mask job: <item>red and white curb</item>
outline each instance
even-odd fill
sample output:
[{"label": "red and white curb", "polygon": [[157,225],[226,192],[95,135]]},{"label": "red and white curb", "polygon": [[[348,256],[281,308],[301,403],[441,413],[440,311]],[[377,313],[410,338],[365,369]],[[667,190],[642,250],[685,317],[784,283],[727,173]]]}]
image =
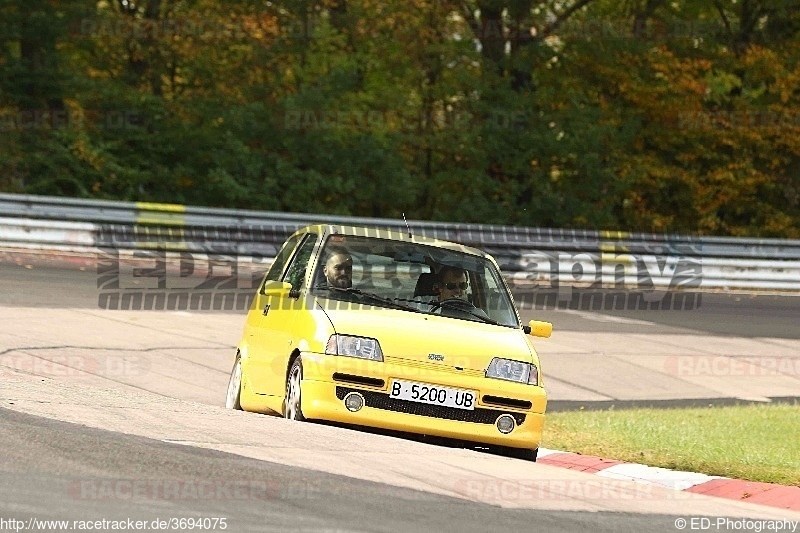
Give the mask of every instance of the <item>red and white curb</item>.
[{"label": "red and white curb", "polygon": [[626,480],[647,485],[655,485],[676,490],[702,494],[792,510],[800,511],[800,487],[758,482],[754,482],[696,473],[679,471],[633,463],[629,463],[593,456],[540,448],[537,459],[538,463],[581,471],[616,480]]}]

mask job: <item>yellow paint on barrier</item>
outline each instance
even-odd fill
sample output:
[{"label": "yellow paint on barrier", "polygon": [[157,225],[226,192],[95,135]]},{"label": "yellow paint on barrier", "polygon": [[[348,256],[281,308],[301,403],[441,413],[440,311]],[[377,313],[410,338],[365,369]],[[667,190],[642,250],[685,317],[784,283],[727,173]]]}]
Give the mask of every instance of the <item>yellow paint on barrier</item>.
[{"label": "yellow paint on barrier", "polygon": [[630,264],[636,264],[636,259],[632,255],[626,254],[621,254],[601,253],[601,263],[610,263],[621,264],[625,263]]},{"label": "yellow paint on barrier", "polygon": [[152,203],[148,202],[137,202],[136,204],[138,211],[162,211],[178,213],[184,213],[186,209],[185,205],[176,204]]},{"label": "yellow paint on barrier", "polygon": [[171,251],[177,252],[181,251],[185,251],[189,249],[188,243],[182,241],[178,242],[169,242],[137,241],[135,243],[136,249],[146,250]]},{"label": "yellow paint on barrier", "polygon": [[183,226],[185,222],[183,217],[167,216],[159,216],[151,213],[146,215],[137,215],[136,220],[136,224],[143,225],[160,225]]},{"label": "yellow paint on barrier", "polygon": [[[170,249],[188,249],[184,237],[184,232],[182,228],[185,224],[185,216],[186,206],[178,204],[167,204],[143,202],[137,202],[136,225],[145,227],[141,231],[159,235],[158,226],[166,226],[179,227],[168,232]],[[157,249],[165,247],[166,241],[154,240],[136,241],[135,246],[139,249]],[[156,228],[146,228],[149,226],[156,226]]]},{"label": "yellow paint on barrier", "polygon": [[625,246],[618,245],[615,243],[604,242],[600,244],[600,250],[604,253],[608,252],[612,253],[621,252],[630,252],[629,247]]},{"label": "yellow paint on barrier", "polygon": [[164,225],[181,226],[185,224],[184,216],[186,208],[182,205],[174,204],[161,204],[157,203],[137,202],[137,206],[136,223],[143,225]]},{"label": "yellow paint on barrier", "polygon": [[599,232],[602,239],[622,239],[630,237],[630,233],[622,231],[614,231],[604,230]]},{"label": "yellow paint on barrier", "polygon": [[[630,233],[622,231],[613,231],[605,230],[599,232],[601,239],[616,240],[618,241],[630,237]],[[631,250],[626,246],[622,246],[614,242],[601,242],[600,247],[601,252],[619,252],[617,251],[627,252]]]}]

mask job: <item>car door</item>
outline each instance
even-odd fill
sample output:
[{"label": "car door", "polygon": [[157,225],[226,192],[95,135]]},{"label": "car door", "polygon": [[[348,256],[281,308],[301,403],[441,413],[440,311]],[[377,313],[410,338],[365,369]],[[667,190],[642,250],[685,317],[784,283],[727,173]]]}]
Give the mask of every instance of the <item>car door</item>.
[{"label": "car door", "polygon": [[258,334],[264,314],[268,312],[271,307],[272,297],[265,294],[265,287],[280,281],[295,250],[303,235],[299,234],[290,237],[280,249],[261,283],[248,312],[244,326],[243,339],[246,346],[244,353],[243,364],[247,369],[244,373],[253,389],[262,388],[257,386],[256,380],[252,378],[251,370],[258,366],[259,354],[262,348],[258,344]]},{"label": "car door", "polygon": [[291,284],[291,289],[271,291],[268,287],[280,287],[275,282],[267,281],[260,315],[254,337],[251,373],[253,380],[252,385],[257,394],[282,395],[284,391],[284,381],[289,358],[295,348],[292,334],[293,326],[298,314],[305,311],[305,299],[299,297],[307,276],[309,262],[318,239],[317,234],[309,233],[301,237],[300,242],[280,278],[279,282]]}]

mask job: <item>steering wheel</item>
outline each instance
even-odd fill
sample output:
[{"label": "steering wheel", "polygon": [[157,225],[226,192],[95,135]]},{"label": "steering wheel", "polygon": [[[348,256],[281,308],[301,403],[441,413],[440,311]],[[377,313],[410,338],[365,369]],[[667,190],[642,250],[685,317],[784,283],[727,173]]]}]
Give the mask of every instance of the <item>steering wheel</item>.
[{"label": "steering wheel", "polygon": [[471,303],[467,300],[459,298],[449,298],[439,302],[438,302],[431,307],[430,312],[433,312],[437,309],[446,307],[452,309],[459,311],[472,312],[477,308]]}]

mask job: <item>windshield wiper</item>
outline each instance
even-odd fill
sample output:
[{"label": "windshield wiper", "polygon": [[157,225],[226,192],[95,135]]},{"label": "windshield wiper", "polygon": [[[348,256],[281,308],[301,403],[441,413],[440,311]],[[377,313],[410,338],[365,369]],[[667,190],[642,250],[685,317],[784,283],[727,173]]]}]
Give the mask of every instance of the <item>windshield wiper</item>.
[{"label": "windshield wiper", "polygon": [[478,308],[476,308],[477,311],[481,311],[482,315],[474,311],[468,310],[461,310],[472,316],[477,318],[486,323],[496,325],[500,325],[498,322],[491,318]]},{"label": "windshield wiper", "polygon": [[361,290],[361,289],[350,287],[346,288],[336,287],[325,284],[322,284],[315,287],[315,289],[324,289],[333,290],[350,294],[354,294],[366,297],[376,302],[378,302],[397,309],[408,310],[416,312],[419,312],[419,310],[398,302],[392,299],[384,297],[374,293]]},{"label": "windshield wiper", "polygon": [[469,311],[468,312],[469,314],[483,321],[483,322],[495,325],[500,325],[500,323],[484,314],[479,314],[475,312]]},{"label": "windshield wiper", "polygon": [[487,316],[483,310],[473,305],[472,303],[465,300],[455,299],[447,299],[433,305],[432,310],[434,310],[439,307],[443,308],[445,307],[466,313],[481,320],[483,322],[495,325],[500,325],[500,323]]}]

